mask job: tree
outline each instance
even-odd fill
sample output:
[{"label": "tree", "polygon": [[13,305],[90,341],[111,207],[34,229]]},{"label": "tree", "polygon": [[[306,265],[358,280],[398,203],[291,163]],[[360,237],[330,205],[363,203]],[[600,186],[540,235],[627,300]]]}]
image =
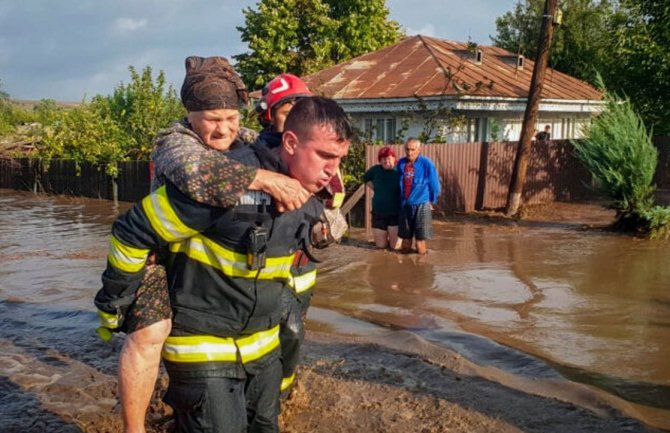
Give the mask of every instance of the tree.
[{"label": "tree", "polygon": [[[560,3],[561,25],[556,27],[549,64],[553,68],[591,83],[595,83],[596,72],[603,69],[605,60],[610,53],[611,37],[610,30],[613,22],[617,20],[618,15],[612,1],[606,0],[564,0]],[[492,39],[495,45],[513,52],[518,52],[528,58],[535,59],[542,20],[544,0],[529,0],[524,5],[517,3],[514,10],[496,19],[497,35]]]},{"label": "tree", "polygon": [[127,159],[128,149],[133,146],[133,141],[123,130],[116,121],[108,115],[102,114],[94,104],[82,104],[74,109],[58,112],[58,118],[51,127],[45,128],[43,140],[37,145],[38,156],[43,159],[66,159],[73,160],[78,163],[89,162],[105,165],[106,172],[111,175],[117,175],[116,162]]},{"label": "tree", "polygon": [[402,34],[400,26],[396,21],[388,19],[389,12],[384,0],[324,0],[330,5],[331,17],[338,22],[331,59],[336,64],[366,53],[375,51],[398,41]]},{"label": "tree", "polygon": [[[634,107],[657,136],[670,134],[670,103],[666,95],[670,94],[670,52],[667,48],[670,43],[670,26],[666,25],[670,17],[670,6],[666,0],[563,0],[560,5],[562,12],[562,23],[557,29],[549,63],[552,68],[576,77],[595,85],[597,73],[601,74],[606,86],[615,93],[629,96]],[[496,19],[497,34],[493,39],[494,44],[511,51],[518,52],[532,59],[536,50],[536,42],[541,20],[541,0],[529,0],[523,4],[519,2],[513,10]]]},{"label": "tree", "polygon": [[157,132],[185,115],[185,111],[172,86],[168,86],[164,72],[160,71],[154,81],[152,74],[152,67],[146,66],[140,75],[134,67],[130,65],[129,70],[131,78],[131,82],[127,84],[121,83],[115,88],[112,95],[104,97],[99,95],[93,98],[91,103],[100,113],[102,117],[108,117],[114,120],[121,129],[125,131],[132,143],[129,150],[129,155],[134,153],[134,158],[148,158],[152,148],[153,140]]},{"label": "tree", "polygon": [[[74,109],[51,112],[55,119],[50,127],[45,128],[44,138],[38,147],[38,155],[44,159],[58,158],[71,159],[77,162],[88,162],[105,164],[108,175],[116,175],[116,162],[133,159],[149,159],[153,141],[157,132],[185,115],[185,111],[171,86],[166,86],[165,74],[162,70],[154,80],[151,69],[148,65],[139,75],[133,66],[129,67],[131,82],[127,84],[120,83],[110,96],[97,95],[88,103],[84,102]],[[50,104],[45,102],[43,107],[48,108]]]},{"label": "tree", "polygon": [[233,56],[237,60],[236,69],[250,89],[258,89],[279,73],[290,72],[300,76],[312,73],[355,56],[381,48],[397,41],[401,35],[399,23],[388,19],[388,11],[384,0],[260,0],[256,9],[244,8],[245,26],[236,28],[241,32],[242,40],[248,44],[249,52]]},{"label": "tree", "polygon": [[657,135],[670,135],[670,102],[667,97],[670,93],[670,52],[668,48],[670,44],[670,4],[665,0],[623,0],[621,4],[620,19],[614,31],[613,44],[607,65],[602,71],[605,82],[608,87],[631,98],[631,103]]},{"label": "tree", "polygon": [[617,217],[614,227],[621,230],[647,233],[653,236],[667,236],[670,225],[670,209],[654,205],[654,190],[653,181],[658,159],[657,151],[652,142],[651,137],[640,116],[636,113],[630,100],[605,91],[606,110],[597,117],[585,131],[585,139],[572,141],[577,156],[591,173],[600,189],[613,200],[612,207],[617,211]]}]

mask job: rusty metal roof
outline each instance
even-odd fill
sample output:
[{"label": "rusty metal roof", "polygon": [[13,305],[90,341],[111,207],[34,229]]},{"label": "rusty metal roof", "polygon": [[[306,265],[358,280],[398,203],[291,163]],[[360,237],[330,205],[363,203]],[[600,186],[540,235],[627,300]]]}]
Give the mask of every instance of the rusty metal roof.
[{"label": "rusty metal roof", "polygon": [[[501,48],[481,45],[468,49],[468,44],[418,35],[404,38],[394,45],[355,58],[305,77],[305,81],[313,91],[339,100],[352,99],[379,99],[439,96],[476,96],[480,98],[527,98],[534,64],[531,60],[523,59],[523,67],[518,67],[518,56]],[[541,98],[546,99],[569,100],[599,100],[603,97],[600,92],[585,82],[549,68],[546,73]],[[477,50],[481,50],[481,62],[477,62]]]}]

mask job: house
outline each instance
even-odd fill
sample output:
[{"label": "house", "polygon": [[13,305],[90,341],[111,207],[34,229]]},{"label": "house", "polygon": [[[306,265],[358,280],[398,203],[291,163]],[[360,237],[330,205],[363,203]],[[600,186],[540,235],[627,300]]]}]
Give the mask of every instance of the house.
[{"label": "house", "polygon": [[[350,115],[359,131],[374,142],[398,142],[410,136],[423,137],[427,141],[453,143],[484,141],[515,141],[519,139],[533,70],[534,62],[500,48],[444,40],[418,35],[404,38],[396,44],[352,59],[303,78],[313,91],[336,99]],[[581,129],[603,106],[601,93],[585,82],[551,69],[547,69],[541,99],[537,129],[550,125],[553,139],[577,138],[581,136]]]}]

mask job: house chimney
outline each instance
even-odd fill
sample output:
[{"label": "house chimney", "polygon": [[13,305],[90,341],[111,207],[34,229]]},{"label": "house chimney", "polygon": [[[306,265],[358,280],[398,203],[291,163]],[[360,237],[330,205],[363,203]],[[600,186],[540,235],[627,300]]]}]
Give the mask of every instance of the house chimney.
[{"label": "house chimney", "polygon": [[525,61],[525,59],[523,55],[518,55],[517,57],[517,61],[516,65],[517,69],[523,69]]},{"label": "house chimney", "polygon": [[525,64],[525,57],[522,55],[500,55],[496,57],[498,57],[502,62],[511,66],[517,69],[523,69]]}]

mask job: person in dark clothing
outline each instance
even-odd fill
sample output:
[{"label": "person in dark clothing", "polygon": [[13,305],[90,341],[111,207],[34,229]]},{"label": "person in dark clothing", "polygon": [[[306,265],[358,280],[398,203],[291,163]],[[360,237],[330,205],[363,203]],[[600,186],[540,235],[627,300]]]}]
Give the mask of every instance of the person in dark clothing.
[{"label": "person in dark clothing", "polygon": [[[300,250],[296,254],[290,285],[293,291],[283,293],[284,314],[280,331],[282,367],[283,375],[281,390],[288,395],[295,381],[301,345],[304,339],[304,321],[310,304],[317,273],[316,264],[306,256],[304,251]],[[264,128],[259,135],[257,142],[271,149],[280,146],[286,119],[296,102],[313,94],[303,80],[293,74],[283,73],[268,82],[262,90],[262,96],[255,109]],[[325,188],[321,197],[326,205],[324,213],[326,219],[341,217],[337,221],[341,228],[343,219],[334,203],[341,203],[344,193],[344,184],[338,171]],[[336,224],[330,223],[331,228]]]},{"label": "person in dark clothing", "polygon": [[[239,109],[247,103],[246,88],[227,60],[221,57],[206,58],[191,56],[185,60],[186,72],[181,91],[182,101],[188,113],[186,118],[159,132],[154,144],[152,191],[169,181],[193,200],[214,206],[231,207],[248,190],[262,190],[273,196],[279,208],[289,211],[298,208],[310,198],[311,193],[303,189],[299,182],[279,173],[245,165],[226,156],[228,149],[248,144],[256,139],[256,132],[239,127]],[[120,326],[110,328],[116,331],[122,330],[127,334],[119,359],[119,391],[125,433],[144,433],[146,413],[159,369],[161,348],[170,331],[171,310],[164,267],[160,264],[147,266],[144,281],[138,289],[136,299],[128,309]],[[104,320],[99,331],[106,338],[112,338]]]},{"label": "person in dark clothing", "polygon": [[[171,304],[174,312],[172,330],[162,351],[171,382],[165,400],[174,408],[178,431],[249,432],[277,432],[278,399],[281,374],[278,346],[282,291],[287,290],[297,247],[309,234],[309,223],[320,215],[320,203],[314,199],[297,211],[277,213],[270,197],[262,192],[246,193],[234,208],[215,208],[192,201],[169,182],[114,222],[108,265],[103,276],[103,287],[96,297],[96,306],[112,318],[122,319],[124,307],[134,298],[149,251],[169,245],[167,268]],[[313,193],[323,188],[335,173],[342,157],[347,153],[353,130],[345,114],[335,102],[327,98],[311,97],[299,101],[287,119],[286,128],[278,154],[262,146],[244,147],[231,151],[230,156],[250,165],[287,173]]]},{"label": "person in dark clothing", "polygon": [[536,132],[538,133],[534,136],[537,141],[546,141],[550,140],[551,136],[551,126],[546,124],[543,131]]},{"label": "person in dark clothing", "polygon": [[384,145],[378,152],[378,159],[379,163],[366,171],[363,177],[363,181],[374,190],[374,195],[372,201],[372,223],[374,240],[376,248],[389,248],[395,251],[398,247],[398,224],[400,204],[400,173],[396,167],[396,156],[392,148]]}]

